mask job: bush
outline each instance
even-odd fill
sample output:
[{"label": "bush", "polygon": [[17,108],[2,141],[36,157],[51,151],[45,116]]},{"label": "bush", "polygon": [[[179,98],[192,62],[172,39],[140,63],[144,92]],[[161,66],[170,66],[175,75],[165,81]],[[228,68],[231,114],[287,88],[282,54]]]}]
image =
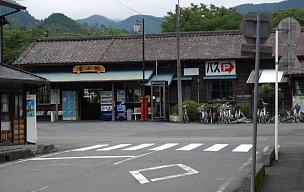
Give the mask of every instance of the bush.
[{"label": "bush", "polygon": [[183,102],[183,106],[185,104],[189,105],[188,106],[189,117],[191,121],[195,121],[199,119],[199,114],[197,110],[199,106],[199,104],[195,101],[191,100],[187,100]]},{"label": "bush", "polygon": [[[199,114],[197,110],[197,109],[199,106],[200,105],[196,102],[191,100],[187,100],[183,102],[183,105],[186,104],[188,105],[188,111],[189,117],[191,121],[195,121],[199,119]],[[178,115],[178,106],[177,104],[173,106],[172,107],[170,111],[170,114],[173,115]]]}]

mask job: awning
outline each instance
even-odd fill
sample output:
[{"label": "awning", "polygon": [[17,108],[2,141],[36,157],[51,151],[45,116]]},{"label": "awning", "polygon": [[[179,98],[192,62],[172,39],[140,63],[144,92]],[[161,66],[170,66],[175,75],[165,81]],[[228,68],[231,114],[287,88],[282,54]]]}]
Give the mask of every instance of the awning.
[{"label": "awning", "polygon": [[147,83],[144,85],[151,86],[151,81],[167,81],[168,83],[168,85],[170,85],[173,79],[174,74],[172,73],[167,73],[163,74],[157,74],[157,76],[155,75],[150,79],[148,83]]},{"label": "awning", "polygon": [[[110,71],[103,73],[83,73],[61,72],[51,72],[33,73],[39,76],[47,79],[52,82],[102,82],[109,81],[107,82],[116,81],[135,81],[142,80],[143,76],[143,72],[140,70],[130,70],[126,71]],[[153,70],[145,70],[145,81],[149,80],[153,72]]]},{"label": "awning", "polygon": [[220,76],[206,76],[202,78],[205,80],[218,80],[231,79],[235,79],[238,77],[235,75],[222,75]]},{"label": "awning", "polygon": [[[262,70],[259,70],[259,75],[260,73],[259,79],[259,83],[275,83],[275,79],[276,71],[273,69],[266,69]],[[281,71],[278,71],[278,82],[280,83],[284,83],[288,82],[288,78],[284,77],[283,74],[285,72]],[[247,80],[247,83],[251,84],[255,83],[255,79],[256,79],[255,75],[255,71],[253,70],[250,74]]]}]

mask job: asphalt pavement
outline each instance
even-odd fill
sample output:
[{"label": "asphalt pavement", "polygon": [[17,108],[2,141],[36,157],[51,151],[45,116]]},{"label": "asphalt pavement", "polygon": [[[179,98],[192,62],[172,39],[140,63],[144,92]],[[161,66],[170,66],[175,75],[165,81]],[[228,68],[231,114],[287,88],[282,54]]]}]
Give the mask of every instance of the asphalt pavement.
[{"label": "asphalt pavement", "polygon": [[[61,122],[57,123],[38,123],[38,144],[55,144],[61,151],[74,148],[80,143],[87,142],[90,146],[90,137],[95,142],[99,136],[101,142],[110,141],[114,138],[120,137],[122,143],[125,138],[147,138],[153,136],[154,139],[168,137],[180,138],[181,142],[186,137],[198,137],[197,131],[202,129],[205,137],[210,139],[219,138],[223,135],[230,137],[235,137],[235,133],[229,133],[229,126],[239,126],[241,129],[230,129],[236,131],[240,141],[243,135],[248,141],[248,136],[244,127],[248,128],[253,125],[232,125],[226,126],[228,133],[223,134],[223,125],[210,125],[206,126],[194,123],[181,126],[173,123],[135,122],[136,123],[116,122],[108,122],[103,124],[99,122],[80,122],[72,123]],[[304,123],[297,124],[280,124],[280,137],[279,160],[273,162],[271,166],[266,168],[266,175],[260,191],[265,192],[297,192],[304,191]],[[259,130],[258,135],[260,145],[268,144],[273,142],[272,128],[273,124],[267,125],[259,125]],[[14,146],[0,146],[0,154],[21,150],[30,149],[35,152],[35,148],[31,145],[18,145]],[[83,127],[90,128],[90,132],[86,131]],[[104,139],[105,134],[107,136],[105,141]],[[64,137],[69,134],[69,138]],[[225,192],[220,190],[217,192]],[[2,167],[0,163],[0,169]]]}]

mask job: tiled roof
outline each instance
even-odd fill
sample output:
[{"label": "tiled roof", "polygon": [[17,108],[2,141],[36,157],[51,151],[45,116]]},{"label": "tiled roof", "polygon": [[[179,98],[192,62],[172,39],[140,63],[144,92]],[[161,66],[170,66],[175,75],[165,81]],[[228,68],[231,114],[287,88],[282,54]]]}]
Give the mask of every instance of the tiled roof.
[{"label": "tiled roof", "polygon": [[49,84],[49,81],[46,79],[35,75],[26,71],[21,70],[13,67],[11,66],[5,65],[1,64],[3,65],[0,65],[0,83],[4,83],[5,84],[6,82],[15,83],[25,84],[38,85],[42,85]]},{"label": "tiled roof", "polygon": [[[73,64],[78,63],[99,63],[142,61],[142,36],[133,36],[113,37],[64,38],[56,39],[48,38],[34,41],[20,57],[16,60],[14,64],[26,65],[27,64],[56,64],[69,63]],[[226,59],[231,58],[235,59],[242,58],[241,53],[241,44],[245,43],[244,36],[238,31],[222,31],[218,32],[204,32],[182,33],[180,38],[181,46],[181,59],[190,60]],[[145,42],[145,60],[176,60],[176,37],[175,33],[165,33],[156,35],[146,35]],[[296,41],[295,52],[298,56],[304,56],[304,35],[303,31]],[[271,35],[266,44],[272,45],[274,50],[274,34]]]}]

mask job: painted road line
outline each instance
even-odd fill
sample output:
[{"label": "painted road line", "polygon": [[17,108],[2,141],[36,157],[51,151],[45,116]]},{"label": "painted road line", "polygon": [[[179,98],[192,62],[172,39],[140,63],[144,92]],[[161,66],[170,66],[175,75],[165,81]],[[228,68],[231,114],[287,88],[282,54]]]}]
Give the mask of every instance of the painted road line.
[{"label": "painted road line", "polygon": [[90,150],[99,148],[104,147],[109,145],[107,144],[101,144],[99,145],[95,145],[87,147],[76,149],[70,151],[76,152],[80,152]]},{"label": "painted road line", "polygon": [[164,150],[172,147],[178,145],[178,143],[169,143],[162,145],[158,147],[150,149],[148,150],[159,151]]},{"label": "painted road line", "polygon": [[36,161],[53,160],[62,160],[79,159],[108,159],[125,158],[133,158],[137,156],[82,156],[80,157],[56,157],[42,158],[40,157],[31,159],[29,160]]},{"label": "painted road line", "polygon": [[210,147],[204,150],[205,151],[210,151],[214,152],[219,151],[229,145],[227,144],[216,144],[214,145],[213,145]]},{"label": "painted road line", "polygon": [[175,150],[182,151],[189,151],[198,147],[202,146],[204,144],[200,143],[192,143],[190,144],[189,144],[183,147],[177,149]]},{"label": "painted road line", "polygon": [[182,169],[187,172],[183,173],[169,176],[167,176],[156,178],[151,179],[151,182],[153,182],[165,180],[179,177],[196,174],[199,173],[199,172],[190,167],[187,166],[182,164],[174,164],[172,165],[166,165],[155,167],[148,168],[139,170],[129,171],[132,176],[136,179],[137,179],[140,184],[145,184],[150,182],[141,172],[151,171],[159,169],[167,168],[172,167],[178,167]]},{"label": "painted road line", "polygon": [[234,152],[247,152],[252,148],[252,144],[242,144],[240,145],[233,150],[231,151]]},{"label": "painted road line", "polygon": [[141,149],[148,147],[149,147],[155,144],[156,143],[150,143],[146,144],[142,144],[132,147],[124,149],[121,150],[133,151]]},{"label": "painted road line", "polygon": [[130,144],[120,144],[110,147],[99,149],[95,151],[110,151],[116,149],[122,148],[128,146],[132,145]]}]

